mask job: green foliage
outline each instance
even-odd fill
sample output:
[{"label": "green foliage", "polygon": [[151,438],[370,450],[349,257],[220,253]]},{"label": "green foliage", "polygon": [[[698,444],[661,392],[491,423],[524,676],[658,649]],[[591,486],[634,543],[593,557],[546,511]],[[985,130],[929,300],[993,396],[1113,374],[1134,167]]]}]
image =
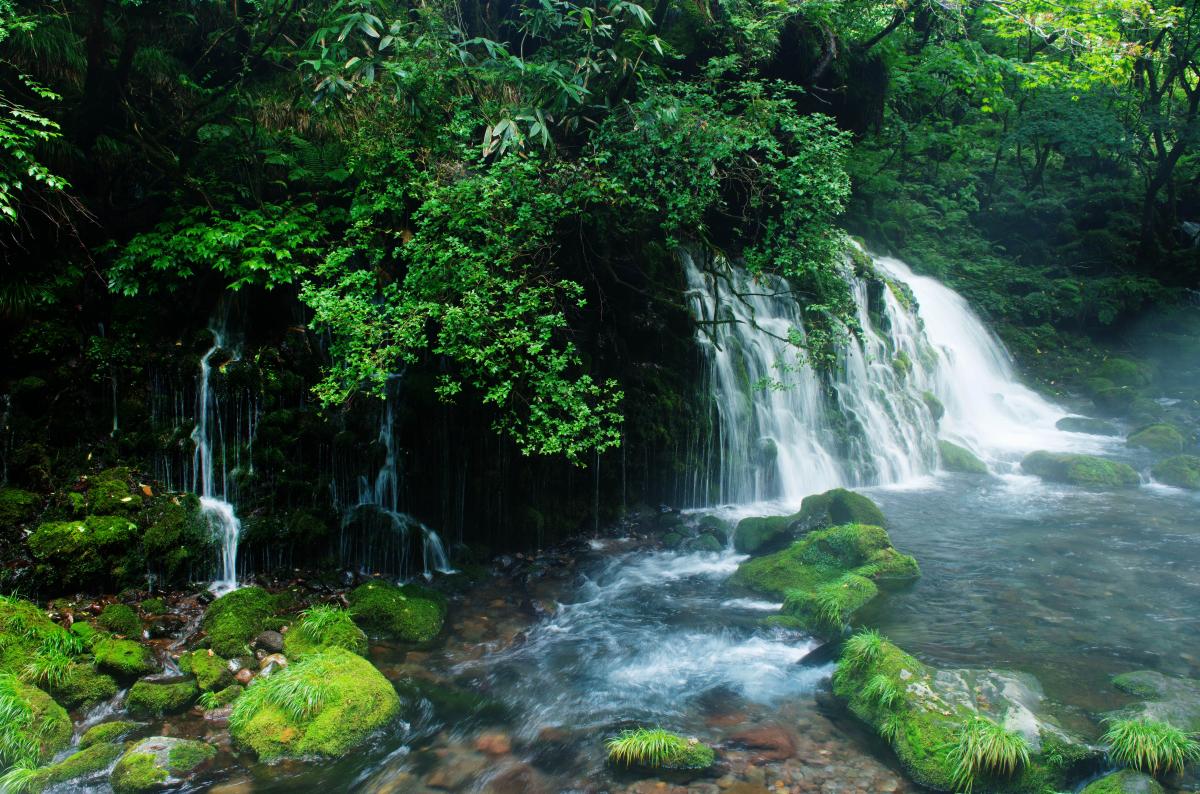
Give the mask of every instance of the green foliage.
[{"label": "green foliage", "polygon": [[285,638],[284,652],[290,658],[298,658],[328,647],[340,647],[364,656],[368,648],[366,634],[354,622],[349,611],[329,605],[317,605],[304,611],[299,620]]},{"label": "green foliage", "polygon": [[127,638],[140,639],[142,634],[142,623],[136,612],[130,607],[124,604],[110,604],[104,608],[97,621],[101,626],[109,631]]},{"label": "green foliage", "polygon": [[687,739],[660,728],[639,728],[624,730],[619,734],[606,740],[609,762],[624,766],[638,766],[655,769],[706,768],[712,764],[714,756],[712,750],[694,739]]},{"label": "green foliage", "polygon": [[43,647],[33,656],[21,671],[21,679],[32,684],[52,690],[61,688],[67,682],[73,662],[71,657],[60,651]]},{"label": "green foliage", "polygon": [[209,645],[216,654],[228,658],[244,655],[248,650],[248,644],[254,636],[268,627],[268,621],[275,612],[274,603],[269,593],[259,587],[249,587],[233,591],[214,601],[209,607],[203,619],[202,626],[208,634]]},{"label": "green foliage", "polygon": [[202,692],[197,700],[197,704],[204,710],[212,710],[221,707],[222,704],[221,699],[217,692],[211,690]]},{"label": "green foliage", "polygon": [[845,642],[838,666],[844,665],[851,669],[865,669],[878,661],[883,651],[884,638],[879,632],[873,629],[864,629],[855,633]]},{"label": "green foliage", "polygon": [[434,639],[441,631],[446,610],[444,597],[434,591],[415,585],[396,586],[382,581],[371,581],[356,588],[348,595],[350,617],[366,631],[396,638],[406,642],[423,643]]},{"label": "green foliage", "polygon": [[270,677],[255,681],[237,701],[230,717],[231,730],[241,731],[247,728],[251,719],[259,712],[269,706],[282,710],[292,722],[303,722],[319,710],[330,695],[331,690],[328,684],[306,674],[305,668],[300,665],[292,665],[276,672]]},{"label": "green foliage", "polygon": [[904,698],[903,689],[890,678],[883,674],[876,674],[869,679],[863,691],[863,696],[881,709],[891,710],[903,702]]},{"label": "green foliage", "polygon": [[963,723],[956,734],[954,743],[949,749],[949,759],[954,767],[953,779],[956,789],[969,793],[979,778],[988,775],[1011,777],[1022,767],[1029,764],[1030,748],[1023,736],[1009,730],[985,717],[977,715]]},{"label": "green foliage", "polygon": [[1157,776],[1183,772],[1185,764],[1200,760],[1200,744],[1195,737],[1166,723],[1140,719],[1120,719],[1111,721],[1102,739],[1109,749],[1109,755],[1116,763]]}]

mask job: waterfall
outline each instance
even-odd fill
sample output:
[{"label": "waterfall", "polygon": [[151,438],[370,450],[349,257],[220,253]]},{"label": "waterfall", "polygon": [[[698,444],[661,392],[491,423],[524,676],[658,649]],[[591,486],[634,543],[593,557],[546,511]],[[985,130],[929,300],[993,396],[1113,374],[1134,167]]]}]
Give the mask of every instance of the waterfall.
[{"label": "waterfall", "polygon": [[210,588],[219,595],[237,588],[237,549],[241,525],[232,504],[227,501],[228,483],[224,443],[220,447],[221,460],[220,481],[216,479],[216,466],[214,458],[214,434],[219,435],[220,416],[218,402],[211,385],[212,357],[225,347],[224,329],[215,322],[209,329],[213,337],[213,344],[202,357],[200,363],[200,377],[197,395],[196,423],[191,435],[194,445],[192,490],[199,495],[202,514],[214,537],[221,545],[221,577],[213,582]]},{"label": "waterfall", "polygon": [[[400,375],[389,378],[381,415],[378,440],[384,451],[384,460],[372,479],[364,475],[359,477],[357,499],[354,503],[342,506],[341,556],[346,563],[355,564],[365,572],[392,571],[406,577],[417,571],[411,556],[415,532],[421,546],[420,574],[429,580],[435,572],[453,573],[445,547],[438,533],[401,509],[401,480],[395,414],[395,407],[399,400]],[[353,532],[354,524],[362,524],[363,532]]]},{"label": "waterfall", "polygon": [[[806,495],[841,485],[858,486],[905,482],[933,472],[938,468],[938,439],[943,438],[971,449],[997,471],[1014,467],[1022,454],[1035,449],[1087,449],[1096,441],[1055,429],[1055,422],[1068,413],[1017,381],[1010,355],[959,295],[932,278],[917,276],[900,260],[859,254],[846,260],[843,271],[854,299],[859,330],[838,347],[836,365],[825,375],[805,363],[801,351],[807,335],[801,308],[785,278],[768,274],[753,275],[720,257],[700,265],[694,252],[680,251],[690,302],[707,371],[715,428],[704,469],[711,472],[693,501],[700,505],[778,500],[793,505]],[[945,408],[940,422],[931,411],[933,397]]]}]

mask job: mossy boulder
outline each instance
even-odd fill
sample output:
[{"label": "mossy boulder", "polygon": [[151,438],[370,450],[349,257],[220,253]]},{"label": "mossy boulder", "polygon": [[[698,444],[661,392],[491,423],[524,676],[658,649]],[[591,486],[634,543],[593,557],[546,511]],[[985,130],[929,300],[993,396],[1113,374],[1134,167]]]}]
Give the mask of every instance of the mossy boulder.
[{"label": "mossy boulder", "polygon": [[158,664],[153,654],[149,648],[136,641],[112,638],[98,640],[92,648],[97,667],[119,677],[137,677],[157,671]]},{"label": "mossy boulder", "polygon": [[260,632],[270,627],[271,619],[275,613],[274,599],[267,591],[257,587],[249,587],[230,592],[213,602],[209,607],[202,621],[202,627],[207,632],[209,644],[216,654],[226,657],[234,657],[247,654],[250,640]]},{"label": "mossy boulder", "polygon": [[802,501],[800,512],[790,516],[749,517],[739,522],[734,535],[734,549],[745,554],[763,554],[783,548],[800,534],[808,530],[840,524],[853,523],[885,526],[885,518],[877,506],[867,497],[849,490],[840,488],[809,496]]},{"label": "mossy boulder", "polygon": [[1189,733],[1200,733],[1200,680],[1165,675],[1156,671],[1143,670],[1114,676],[1113,683],[1118,689],[1143,700],[1107,715],[1119,719],[1135,719],[1165,723]]},{"label": "mossy boulder", "polygon": [[1109,774],[1095,781],[1084,788],[1080,794],[1164,794],[1164,789],[1158,782],[1151,777],[1143,773],[1128,769]]},{"label": "mossy boulder", "polygon": [[969,450],[946,440],[939,440],[938,445],[942,468],[948,471],[972,474],[985,474],[990,473],[987,465]]},{"label": "mossy boulder", "polygon": [[10,760],[45,761],[69,745],[72,734],[72,723],[65,709],[53,700],[50,695],[34,686],[22,682],[11,674],[1,674],[0,679],[0,713],[5,715],[4,731],[0,733],[0,752]]},{"label": "mossy boulder", "polygon": [[440,633],[446,612],[445,598],[435,591],[413,584],[398,586],[382,581],[374,581],[359,586],[349,594],[349,612],[355,623],[370,634],[387,636],[407,642],[420,643],[431,641]]},{"label": "mossy boulder", "polygon": [[1092,395],[1092,399],[1097,409],[1107,415],[1117,416],[1127,413],[1139,396],[1139,392],[1134,388],[1122,386],[1110,386],[1112,387],[1097,389]]},{"label": "mossy boulder", "polygon": [[29,660],[45,642],[50,642],[61,645],[67,631],[49,619],[37,605],[22,599],[0,595],[0,673],[19,673]]},{"label": "mossy boulder", "polygon": [[142,493],[130,485],[131,474],[128,468],[121,467],[107,470],[86,479],[86,510],[90,513],[100,515],[131,515],[142,507]]},{"label": "mossy boulder", "polygon": [[1200,457],[1189,455],[1175,455],[1160,462],[1151,469],[1152,476],[1159,482],[1171,486],[1192,490],[1200,490]]},{"label": "mossy boulder", "polygon": [[177,713],[187,710],[199,695],[200,690],[195,680],[189,678],[168,682],[140,680],[133,684],[126,697],[125,706],[129,714],[136,718],[161,717],[165,715]]},{"label": "mossy boulder", "polygon": [[126,561],[129,547],[137,545],[138,529],[134,522],[123,516],[91,516],[82,520],[51,522],[40,524],[27,539],[27,546],[36,563],[35,571],[41,582],[51,586],[70,588],[94,587],[121,581],[134,574]]},{"label": "mossy boulder", "polygon": [[[345,755],[392,722],[400,713],[400,700],[392,684],[364,658],[342,648],[333,648],[304,658],[268,678],[255,681],[234,704],[230,720],[231,735],[238,745],[251,749],[264,761],[287,757],[325,756],[336,757]],[[310,711],[291,707],[297,689],[313,695],[318,705]]]},{"label": "mossy boulder", "polygon": [[170,737],[157,736],[141,740],[127,750],[114,767],[110,779],[114,794],[144,794],[178,786],[194,774],[197,770],[216,756],[216,749],[204,742]]},{"label": "mossy boulder", "polygon": [[1068,416],[1056,421],[1056,428],[1068,432],[1073,432],[1104,436],[1118,436],[1120,432],[1116,425],[1105,420],[1081,416]]},{"label": "mossy boulder", "polygon": [[148,615],[160,615],[166,613],[167,607],[165,600],[158,597],[142,600],[139,606],[142,612]]},{"label": "mossy boulder", "polygon": [[142,727],[142,723],[126,720],[118,720],[97,724],[86,730],[79,741],[79,748],[84,749],[97,744],[112,743],[121,741]]},{"label": "mossy boulder", "polygon": [[1129,446],[1144,448],[1160,454],[1177,454],[1182,451],[1185,441],[1179,430],[1172,425],[1164,423],[1158,423],[1146,426],[1134,432],[1128,437],[1126,442]]},{"label": "mossy boulder", "polygon": [[1000,670],[938,669],[925,665],[893,644],[877,636],[865,651],[854,648],[860,636],[847,643],[833,679],[834,694],[847,703],[851,712],[878,732],[892,747],[909,777],[922,786],[941,792],[961,791],[954,783],[955,764],[950,755],[962,728],[981,716],[1020,736],[1029,747],[1030,762],[1010,777],[982,774],[975,780],[974,791],[1031,794],[1068,789],[1068,783],[1086,774],[1101,758],[1102,753],[1060,726],[1037,680],[1028,674]]},{"label": "mossy boulder", "polygon": [[115,634],[134,639],[141,638],[142,634],[142,623],[136,612],[130,607],[124,604],[110,604],[104,608],[97,621],[102,627]]},{"label": "mossy boulder", "polygon": [[63,684],[53,687],[50,691],[55,700],[68,709],[81,707],[88,708],[111,699],[119,690],[117,682],[110,676],[100,672],[90,663],[78,662],[70,666]]},{"label": "mossy boulder", "polygon": [[1114,357],[1102,362],[1094,371],[1094,377],[1102,378],[1115,386],[1140,387],[1148,385],[1151,381],[1149,368],[1145,365],[1126,358]]},{"label": "mossy boulder", "polygon": [[30,521],[34,517],[41,502],[40,497],[32,492],[12,487],[0,487],[0,534],[8,532]]},{"label": "mossy boulder", "polygon": [[290,659],[297,659],[332,648],[343,648],[359,655],[366,655],[368,648],[366,633],[354,622],[349,613],[343,610],[328,613],[319,621],[314,617],[303,617],[293,625],[291,629],[284,637],[284,654]]},{"label": "mossy boulder", "polygon": [[744,562],[730,580],[731,584],[784,601],[783,621],[825,636],[838,635],[855,611],[878,595],[880,583],[909,581],[919,576],[919,568],[914,558],[896,551],[883,527],[858,524],[846,524],[811,532],[785,550]]},{"label": "mossy boulder", "polygon": [[25,791],[35,794],[49,787],[73,781],[84,782],[100,776],[123,754],[124,749],[120,744],[110,743],[97,743],[81,749],[61,761],[37,770]]},{"label": "mossy boulder", "polygon": [[[148,568],[156,574],[159,582],[167,585],[182,584],[199,577],[213,555],[216,542],[201,512],[198,498],[190,494],[162,494],[150,499],[142,510],[139,521],[143,528],[140,552]],[[161,612],[147,606],[142,605],[147,612]]]},{"label": "mossy boulder", "polygon": [[1021,463],[1022,469],[1026,472],[1050,481],[1066,483],[1083,487],[1103,489],[1108,488],[1133,487],[1140,483],[1140,478],[1135,470],[1126,464],[1084,454],[1037,451],[1026,456]]},{"label": "mossy boulder", "polygon": [[183,673],[191,673],[201,691],[214,691],[222,689],[233,683],[233,674],[226,659],[218,655],[210,649],[201,649],[193,652],[182,654],[178,660],[178,666]]},{"label": "mossy boulder", "polygon": [[943,403],[930,391],[924,391],[921,396],[922,401],[925,405],[935,422],[939,422],[944,416],[945,410]]}]

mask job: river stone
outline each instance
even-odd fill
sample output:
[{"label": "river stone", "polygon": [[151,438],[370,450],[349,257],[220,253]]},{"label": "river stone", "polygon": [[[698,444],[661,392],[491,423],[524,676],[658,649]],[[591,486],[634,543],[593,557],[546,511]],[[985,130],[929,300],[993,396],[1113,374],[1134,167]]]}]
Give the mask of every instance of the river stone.
[{"label": "river stone", "polygon": [[253,647],[263,650],[270,654],[282,652],[284,644],[284,637],[279,631],[268,630],[260,633],[253,639]]},{"label": "river stone", "polygon": [[1165,423],[1156,423],[1140,429],[1130,435],[1127,439],[1127,445],[1134,447],[1141,447],[1157,453],[1166,454],[1177,454],[1182,451],[1185,441],[1183,435],[1172,425]]},{"label": "river stone", "polygon": [[171,737],[156,736],[139,741],[122,756],[113,769],[110,780],[114,794],[141,794],[180,785],[199,768],[211,760],[216,754],[216,749],[205,742]]},{"label": "river stone", "polygon": [[1056,428],[1064,431],[1106,436],[1116,436],[1121,432],[1113,423],[1099,419],[1081,416],[1069,416],[1061,419],[1056,423]]},{"label": "river stone", "polygon": [[945,440],[939,440],[938,445],[942,468],[947,471],[974,474],[989,474],[988,466],[968,449]]},{"label": "river stone", "polygon": [[1059,453],[1040,450],[1029,454],[1021,462],[1022,470],[1046,480],[1099,489],[1137,486],[1141,483],[1138,473],[1127,464],[1085,454]]},{"label": "river stone", "polygon": [[1145,670],[1114,676],[1113,683],[1118,689],[1144,700],[1111,713],[1107,716],[1119,719],[1133,718],[1166,723],[1178,729],[1188,732],[1200,732],[1200,681],[1184,678],[1167,676],[1155,671]]},{"label": "river stone", "polygon": [[1164,794],[1164,789],[1157,781],[1145,774],[1131,770],[1123,770],[1106,776],[1088,785],[1080,794]]},{"label": "river stone", "polygon": [[802,502],[800,512],[789,516],[750,517],[741,520],[735,529],[734,538],[735,549],[742,554],[764,554],[784,548],[793,540],[808,531],[843,524],[886,525],[885,517],[874,502],[864,495],[839,487],[823,493],[808,496]]}]

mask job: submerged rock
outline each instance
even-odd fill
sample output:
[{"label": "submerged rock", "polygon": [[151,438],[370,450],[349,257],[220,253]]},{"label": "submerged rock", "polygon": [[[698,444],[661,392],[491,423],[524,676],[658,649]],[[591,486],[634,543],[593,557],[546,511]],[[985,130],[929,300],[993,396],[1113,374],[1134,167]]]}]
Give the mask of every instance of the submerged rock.
[{"label": "submerged rock", "polygon": [[1126,464],[1090,455],[1070,453],[1057,453],[1045,451],[1036,451],[1026,456],[1021,462],[1022,470],[1047,480],[1094,488],[1132,487],[1140,484],[1140,478],[1135,470]]},{"label": "submerged rock", "polygon": [[782,622],[827,636],[839,634],[853,613],[873,599],[879,592],[877,583],[907,581],[921,575],[915,559],[896,551],[883,527],[858,524],[847,524],[826,529],[814,530],[785,550],[744,562],[729,581],[760,594],[784,599]]},{"label": "submerged rock", "polygon": [[1164,794],[1164,788],[1155,780],[1146,774],[1132,770],[1124,770],[1107,775],[1084,788],[1081,794]]},{"label": "submerged rock", "polygon": [[215,757],[216,749],[205,742],[160,736],[140,740],[122,756],[113,769],[110,780],[114,794],[142,794],[159,790],[182,783],[198,769]]},{"label": "submerged rock", "polygon": [[1106,436],[1116,436],[1121,433],[1114,423],[1099,419],[1081,416],[1068,416],[1056,421],[1056,428],[1064,431]]},{"label": "submerged rock", "polygon": [[444,596],[436,591],[414,584],[399,586],[383,581],[372,581],[358,587],[349,594],[349,614],[357,624],[369,633],[392,637],[406,642],[421,643],[434,639],[441,631],[446,609]]},{"label": "submerged rock", "polygon": [[1160,462],[1153,467],[1151,472],[1155,480],[1166,485],[1193,490],[1200,490],[1200,457],[1189,455],[1176,455]]},{"label": "submerged rock", "polygon": [[948,471],[972,474],[985,474],[990,473],[987,465],[968,449],[945,440],[939,440],[938,445],[942,468]]},{"label": "submerged rock", "polygon": [[390,682],[368,662],[356,654],[340,648],[332,648],[303,659],[267,678],[257,680],[234,704],[230,720],[230,731],[235,742],[254,751],[264,761],[285,757],[298,757],[316,755],[334,757],[345,755],[395,719],[400,712],[400,699]]},{"label": "submerged rock", "polygon": [[1177,454],[1182,451],[1184,444],[1184,437],[1173,425],[1162,423],[1157,423],[1142,428],[1131,434],[1127,439],[1126,443],[1130,446],[1144,448],[1154,452],[1165,454]]},{"label": "submerged rock", "polygon": [[747,554],[762,554],[781,549],[804,531],[841,524],[853,523],[885,526],[885,518],[874,502],[867,497],[846,489],[839,488],[806,497],[802,502],[800,512],[790,516],[749,517],[739,522],[734,533],[735,550]]},{"label": "submerged rock", "polygon": [[1100,751],[1062,728],[1051,715],[1039,682],[1032,676],[1021,672],[975,669],[937,669],[924,664],[874,632],[866,632],[847,642],[833,679],[835,695],[845,701],[853,713],[877,731],[890,744],[909,776],[920,785],[942,792],[962,790],[955,780],[955,762],[952,752],[964,730],[983,717],[1026,743],[1031,761],[1008,776],[981,771],[974,781],[975,792],[1017,792],[1033,794],[1066,789],[1068,782],[1082,776],[1103,757]]}]

